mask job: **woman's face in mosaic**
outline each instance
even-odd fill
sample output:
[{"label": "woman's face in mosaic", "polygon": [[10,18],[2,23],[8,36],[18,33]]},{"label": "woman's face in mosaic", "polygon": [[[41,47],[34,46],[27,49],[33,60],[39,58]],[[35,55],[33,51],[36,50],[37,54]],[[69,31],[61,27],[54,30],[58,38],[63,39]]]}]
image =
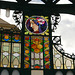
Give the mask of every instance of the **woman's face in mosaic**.
[{"label": "woman's face in mosaic", "polygon": [[35,21],[31,21],[31,27],[32,27],[34,31],[38,31],[39,26],[38,25],[33,22]]}]

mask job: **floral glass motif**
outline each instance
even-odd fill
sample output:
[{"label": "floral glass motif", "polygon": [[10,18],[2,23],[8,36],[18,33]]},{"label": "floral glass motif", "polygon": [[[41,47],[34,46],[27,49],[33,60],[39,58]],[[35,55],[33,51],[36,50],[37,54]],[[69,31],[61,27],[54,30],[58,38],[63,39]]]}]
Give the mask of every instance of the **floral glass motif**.
[{"label": "floral glass motif", "polygon": [[69,58],[65,56],[64,57],[64,69],[74,69],[74,66],[73,59]]},{"label": "floral glass motif", "polygon": [[62,54],[61,53],[57,51],[57,50],[53,45],[53,61],[54,69],[63,69],[63,61]]},{"label": "floral glass motif", "polygon": [[2,34],[2,41],[11,41],[11,36],[8,34]]},{"label": "floral glass motif", "polygon": [[43,37],[41,36],[31,36],[31,69],[43,69]]},{"label": "floral glass motif", "polygon": [[21,42],[21,36],[19,35],[13,35],[12,40],[14,42]]},{"label": "floral glass motif", "polygon": [[21,44],[19,43],[12,43],[12,54],[11,67],[14,68],[20,68],[21,66]]},{"label": "floral glass motif", "polygon": [[10,43],[2,42],[1,51],[1,67],[10,67],[10,56],[11,48],[11,44]]},{"label": "floral glass motif", "polygon": [[25,22],[26,20],[25,25],[25,34],[33,35],[31,34],[38,35],[49,35],[48,22],[48,17],[47,16],[43,17],[45,16],[36,16],[28,17],[30,16],[25,16]]},{"label": "floral glass motif", "polygon": [[49,43],[49,37],[44,37],[44,61],[45,67],[44,65],[45,69],[50,69],[50,56]]},{"label": "floral glass motif", "polygon": [[25,40],[24,49],[24,67],[26,68],[30,68],[30,37],[29,36],[25,36]]}]

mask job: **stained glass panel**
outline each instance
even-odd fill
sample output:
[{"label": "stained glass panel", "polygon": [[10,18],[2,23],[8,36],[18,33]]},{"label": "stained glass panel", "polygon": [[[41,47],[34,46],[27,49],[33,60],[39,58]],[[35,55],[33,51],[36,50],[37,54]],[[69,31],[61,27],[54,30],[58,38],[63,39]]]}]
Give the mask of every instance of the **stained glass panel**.
[{"label": "stained glass panel", "polygon": [[53,45],[53,61],[54,69],[63,69],[63,61],[62,54],[61,53],[57,51],[57,50]]},{"label": "stained glass panel", "polygon": [[30,68],[30,37],[29,36],[25,36],[25,40],[24,49],[24,67],[26,68]]},{"label": "stained glass panel", "polygon": [[12,40],[14,42],[21,42],[21,36],[19,35],[15,35],[17,34],[13,35]]},{"label": "stained glass panel", "polygon": [[2,41],[11,41],[11,37],[10,34],[2,34]]},{"label": "stained glass panel", "polygon": [[43,69],[43,37],[41,36],[32,36],[31,39],[31,68],[34,69]]},{"label": "stained glass panel", "polygon": [[25,16],[25,34],[33,35],[31,34],[36,35],[49,35],[48,22],[48,17],[47,16],[43,17],[45,16],[34,16],[28,17],[30,16]]},{"label": "stained glass panel", "polygon": [[67,58],[69,57],[64,56],[64,69],[74,69],[73,60],[74,59]]},{"label": "stained glass panel", "polygon": [[50,69],[50,55],[49,42],[49,37],[44,37],[44,57],[45,69]]},{"label": "stained glass panel", "polygon": [[2,42],[1,51],[1,67],[10,67],[10,56],[11,48],[11,44],[9,43]]},{"label": "stained glass panel", "polygon": [[11,67],[14,68],[20,68],[21,66],[21,44],[19,43],[12,43],[12,54]]}]

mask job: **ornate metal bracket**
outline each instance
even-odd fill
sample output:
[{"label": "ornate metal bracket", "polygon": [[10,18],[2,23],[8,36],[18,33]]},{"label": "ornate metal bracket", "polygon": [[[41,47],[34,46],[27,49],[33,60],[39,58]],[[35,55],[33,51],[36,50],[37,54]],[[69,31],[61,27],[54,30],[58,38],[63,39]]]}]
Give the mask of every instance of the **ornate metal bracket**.
[{"label": "ornate metal bracket", "polygon": [[59,14],[55,14],[51,16],[51,19],[52,29],[53,33],[57,28],[57,26],[61,19],[61,16]]},{"label": "ornate metal bracket", "polygon": [[53,45],[61,45],[61,36],[52,36],[52,39]]},{"label": "ornate metal bracket", "polygon": [[18,25],[16,25],[21,31],[22,27],[22,20],[23,18],[22,11],[18,11],[16,9],[13,13],[13,19],[14,19],[16,24]]}]

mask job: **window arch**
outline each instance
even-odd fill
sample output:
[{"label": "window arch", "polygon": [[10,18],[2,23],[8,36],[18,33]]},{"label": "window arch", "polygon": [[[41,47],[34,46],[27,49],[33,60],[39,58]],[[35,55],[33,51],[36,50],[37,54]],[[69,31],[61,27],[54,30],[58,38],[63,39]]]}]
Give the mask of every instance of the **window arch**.
[{"label": "window arch", "polygon": [[18,70],[14,70],[12,73],[12,75],[20,75],[20,74]]},{"label": "window arch", "polygon": [[2,71],[1,74],[2,75],[9,75],[9,73],[6,69]]}]

